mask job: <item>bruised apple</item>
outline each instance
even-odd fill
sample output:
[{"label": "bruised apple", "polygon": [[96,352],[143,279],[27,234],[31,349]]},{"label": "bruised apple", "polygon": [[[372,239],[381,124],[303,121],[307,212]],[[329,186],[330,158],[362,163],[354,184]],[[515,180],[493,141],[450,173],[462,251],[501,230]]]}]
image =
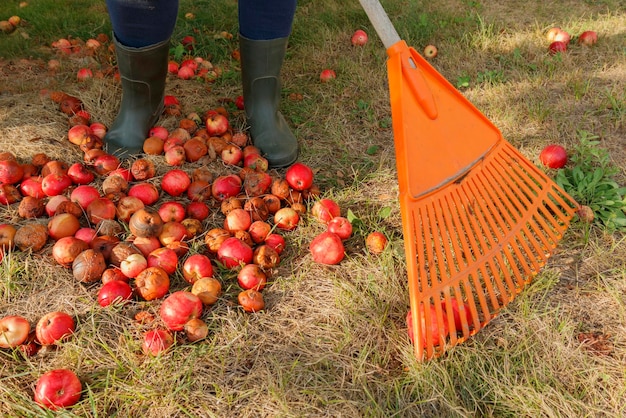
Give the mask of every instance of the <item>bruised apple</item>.
[{"label": "bruised apple", "polygon": [[222,288],[221,284],[219,280],[213,277],[202,277],[193,283],[191,290],[193,294],[199,297],[203,304],[207,305],[211,305],[215,304],[218,300],[222,293]]}]

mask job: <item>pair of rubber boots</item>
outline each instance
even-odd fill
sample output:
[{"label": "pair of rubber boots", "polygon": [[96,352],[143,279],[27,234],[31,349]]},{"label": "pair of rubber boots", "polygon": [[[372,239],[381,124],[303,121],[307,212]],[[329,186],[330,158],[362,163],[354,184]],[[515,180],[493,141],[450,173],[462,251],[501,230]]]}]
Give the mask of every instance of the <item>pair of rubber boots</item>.
[{"label": "pair of rubber boots", "polygon": [[[298,154],[298,143],[283,116],[278,110],[281,94],[280,72],[285,54],[288,37],[270,40],[250,40],[240,35],[240,50],[244,101],[247,120],[254,145],[259,148],[272,167],[285,167],[296,161]],[[121,157],[134,155],[142,152],[143,143],[147,136],[149,130],[157,121],[162,113],[170,44],[169,40],[153,45],[141,48],[132,48],[124,46],[114,39],[118,66],[122,87],[122,99],[118,115],[105,137],[107,151]]]}]

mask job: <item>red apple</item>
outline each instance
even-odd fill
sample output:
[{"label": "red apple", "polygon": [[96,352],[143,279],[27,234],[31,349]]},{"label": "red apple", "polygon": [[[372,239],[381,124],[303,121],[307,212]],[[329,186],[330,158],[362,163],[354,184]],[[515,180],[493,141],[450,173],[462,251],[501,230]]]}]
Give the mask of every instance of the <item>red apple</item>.
[{"label": "red apple", "polygon": [[182,66],[178,69],[177,73],[177,77],[181,79],[186,80],[193,78],[195,75],[194,69],[189,66]]},{"label": "red apple", "polygon": [[95,174],[87,168],[84,164],[80,162],[76,162],[68,167],[68,175],[74,184],[83,185],[91,183],[95,178]]},{"label": "red apple", "polygon": [[67,196],[63,195],[58,195],[49,198],[45,206],[45,210],[48,217],[50,217],[54,216],[59,205],[63,202],[70,201],[70,200]]},{"label": "red apple", "polygon": [[98,232],[94,229],[90,227],[81,227],[75,232],[74,237],[79,239],[87,243],[88,245],[97,235],[98,237]]},{"label": "red apple", "polygon": [[147,259],[148,255],[153,251],[157,249],[162,248],[162,245],[159,239],[155,236],[141,237],[138,236],[131,240],[133,244],[141,253]]},{"label": "red apple", "polygon": [[72,370],[62,368],[49,371],[39,377],[35,385],[34,394],[34,401],[42,407],[52,410],[57,410],[75,405],[80,400],[82,388],[81,381]]},{"label": "red apple", "polygon": [[249,167],[256,171],[260,171],[264,172],[268,170],[269,166],[269,163],[267,159],[256,153],[252,153],[244,156],[244,164],[243,162],[244,167]]},{"label": "red apple", "polygon": [[86,209],[92,201],[100,197],[100,193],[98,189],[91,185],[80,185],[74,188],[70,194],[70,200],[76,202],[80,205],[82,209],[86,210]]},{"label": "red apple", "polygon": [[320,74],[320,81],[324,83],[328,82],[336,78],[336,74],[334,70],[330,69],[324,69]]},{"label": "red apple", "polygon": [[185,259],[182,266],[182,273],[185,280],[191,284],[203,277],[211,277],[213,274],[213,269],[210,258],[202,254],[194,254]]},{"label": "red apple", "polygon": [[252,223],[247,230],[253,242],[256,244],[263,243],[270,234],[272,230],[271,225],[267,222],[260,220],[252,222]]},{"label": "red apple", "polygon": [[[454,327],[457,332],[462,332],[463,328],[462,322],[464,321],[462,319],[464,316],[468,326],[470,329],[472,326],[472,318],[470,310],[468,305],[463,302],[459,304],[459,303],[455,297],[450,297],[450,306],[452,313],[454,321]],[[446,316],[446,310],[447,304],[444,298],[442,301],[442,310]]]},{"label": "red apple", "polygon": [[559,30],[554,37],[554,41],[557,42],[562,42],[567,45],[570,41],[571,37],[569,33],[563,30]]},{"label": "red apple", "polygon": [[162,189],[171,196],[177,197],[183,194],[187,189],[191,183],[191,179],[189,175],[184,171],[180,169],[173,169],[165,173],[162,179],[161,184]]},{"label": "red apple", "polygon": [[351,222],[346,218],[341,216],[337,216],[330,220],[328,224],[328,231],[332,232],[338,235],[342,240],[346,240],[351,237],[353,228]]},{"label": "red apple", "polygon": [[54,240],[58,240],[61,238],[75,235],[80,228],[80,221],[76,216],[70,213],[59,213],[50,218],[47,225],[48,233],[49,237]]},{"label": "red apple", "polygon": [[51,173],[42,178],[41,187],[44,193],[48,196],[53,196],[61,194],[70,186],[72,185],[72,181],[70,177],[66,174],[55,173]]},{"label": "red apple", "polygon": [[211,188],[212,196],[217,200],[221,202],[227,198],[237,196],[241,192],[242,184],[242,180],[238,175],[234,174],[230,174],[228,175],[220,176],[216,178],[212,184]]},{"label": "red apple", "polygon": [[166,149],[164,155],[166,163],[171,166],[182,166],[186,161],[186,154],[183,145],[174,145]]},{"label": "red apple", "polygon": [[267,282],[267,276],[261,267],[255,264],[245,264],[239,272],[237,276],[238,283],[241,288],[245,290],[250,289],[254,289],[260,291],[264,288]]},{"label": "red apple", "polygon": [[584,31],[578,38],[578,44],[579,44],[587,46],[592,46],[596,44],[598,39],[598,37],[597,32],[593,31]]},{"label": "red apple", "polygon": [[552,144],[543,148],[539,156],[541,163],[546,166],[553,169],[557,169],[561,168],[565,166],[567,162],[567,153],[564,147],[560,145],[556,144]]},{"label": "red apple", "polygon": [[159,215],[164,222],[181,222],[185,219],[186,215],[186,211],[185,207],[181,202],[177,201],[166,201],[160,205],[158,211]]},{"label": "red apple", "polygon": [[73,126],[68,130],[67,134],[69,142],[75,145],[79,146],[84,143],[92,132],[89,126],[85,124],[78,124]]},{"label": "red apple", "polygon": [[224,220],[223,226],[225,230],[232,234],[237,231],[247,231],[251,225],[252,221],[252,218],[250,213],[244,209],[240,208],[235,208],[227,213]]},{"label": "red apple", "polygon": [[244,99],[243,95],[240,95],[236,97],[234,103],[235,101],[235,106],[240,110],[244,110],[245,106],[244,103]]},{"label": "red apple", "polygon": [[206,117],[205,122],[205,128],[210,136],[220,136],[227,132],[229,128],[229,122],[227,117],[221,114],[216,112],[217,113],[212,113]]},{"label": "red apple", "polygon": [[237,166],[241,165],[243,158],[243,152],[241,148],[236,145],[232,144],[227,144],[220,154],[220,157],[224,163],[228,165]]},{"label": "red apple", "polygon": [[208,217],[210,213],[210,209],[207,204],[201,201],[192,201],[187,205],[186,212],[186,216],[192,219],[196,219],[202,221]]},{"label": "red apple", "polygon": [[41,317],[35,327],[37,339],[42,345],[52,345],[70,336],[75,330],[75,323],[73,317],[66,313],[61,311],[53,311],[55,312],[50,312]]},{"label": "red apple", "polygon": [[366,32],[360,29],[359,29],[354,32],[354,33],[351,38],[351,42],[353,46],[362,46],[366,44],[368,40],[368,36]]},{"label": "red apple", "polygon": [[14,348],[25,342],[30,332],[31,328],[29,321],[24,317],[17,315],[11,315],[0,318],[0,348]]},{"label": "red apple", "polygon": [[561,52],[566,52],[567,50],[567,44],[563,42],[559,41],[555,41],[550,44],[548,49],[550,54],[554,55]]},{"label": "red apple", "polygon": [[177,268],[179,259],[175,251],[169,248],[165,247],[155,248],[152,252],[150,252],[147,258],[148,267],[159,267],[163,269],[167,274],[171,275],[175,273]]},{"label": "red apple", "polygon": [[169,134],[168,129],[162,126],[153,126],[149,131],[149,137],[155,136],[159,138],[164,141],[169,137]]},{"label": "red apple", "polygon": [[168,63],[168,73],[173,74],[177,74],[180,67],[179,63],[175,62],[177,61],[170,60]]},{"label": "red apple", "polygon": [[315,262],[318,263],[332,265],[337,264],[344,258],[345,250],[341,238],[332,232],[326,231],[316,236],[311,242],[309,246],[309,249]]},{"label": "red apple", "polygon": [[103,139],[106,134],[107,130],[107,127],[102,123],[98,122],[94,122],[89,125],[90,131],[90,132],[98,137],[98,138]]},{"label": "red apple", "polygon": [[302,163],[296,162],[288,168],[285,174],[285,178],[291,188],[300,191],[307,189],[313,184],[314,176],[312,169],[308,166]]},{"label": "red apple", "polygon": [[172,335],[168,330],[160,329],[153,329],[155,330],[150,330],[145,333],[142,344],[142,350],[144,354],[149,355],[156,356],[165,351],[169,349],[174,343],[174,339]]},{"label": "red apple", "polygon": [[274,233],[270,233],[266,238],[264,242],[267,245],[273,248],[280,255],[285,248],[286,246],[286,242],[283,236],[279,234]]},{"label": "red apple", "polygon": [[198,318],[202,315],[203,305],[199,297],[188,291],[176,291],[168,296],[162,303],[159,312],[161,318],[169,330],[174,331],[183,331],[185,323],[192,319]]},{"label": "red apple", "polygon": [[289,231],[295,229],[299,222],[300,217],[297,211],[290,207],[285,207],[278,210],[274,215],[274,223],[276,227],[280,229]]},{"label": "red apple", "polygon": [[87,68],[80,68],[77,72],[77,77],[78,81],[84,81],[88,79],[93,78],[93,73],[91,69]]},{"label": "red apple", "polygon": [[102,286],[99,290],[97,296],[98,304],[103,307],[113,304],[115,305],[124,303],[131,299],[133,292],[131,287],[127,282],[120,280],[111,280]]},{"label": "red apple", "polygon": [[[426,316],[423,304],[420,304],[419,308],[421,320],[421,331],[424,349],[428,345],[429,341],[432,345],[437,346],[441,344],[449,333],[447,319],[445,315],[442,318],[442,324],[444,328],[440,329],[437,319],[436,310],[435,305],[429,304],[429,318],[426,318]],[[409,337],[413,343],[415,343],[413,330],[412,311],[409,310],[406,317],[406,322],[407,324]],[[430,333],[430,338],[427,334]]]},{"label": "red apple", "polygon": [[313,217],[319,221],[324,224],[328,224],[332,218],[339,216],[341,211],[338,203],[331,199],[324,198],[319,200],[314,203],[311,209],[311,213]]},{"label": "red apple", "polygon": [[[44,192],[42,186],[43,177],[39,176],[33,176],[23,179],[19,185],[19,190],[23,196],[29,196],[41,199],[47,196]],[[61,194],[56,196],[62,196]]]},{"label": "red apple", "polygon": [[157,202],[160,196],[159,191],[155,185],[149,182],[139,182],[141,183],[136,183],[131,186],[128,191],[128,196],[133,196],[139,198],[143,202],[145,206],[150,206]]},{"label": "red apple", "polygon": [[227,268],[232,268],[251,263],[252,262],[253,252],[252,248],[247,244],[239,239],[234,237],[229,237],[224,240],[217,251],[218,260]]},{"label": "red apple", "polygon": [[119,158],[111,154],[107,154],[105,153],[95,158],[93,162],[94,169],[98,175],[105,175],[115,170],[120,166],[120,162]]}]

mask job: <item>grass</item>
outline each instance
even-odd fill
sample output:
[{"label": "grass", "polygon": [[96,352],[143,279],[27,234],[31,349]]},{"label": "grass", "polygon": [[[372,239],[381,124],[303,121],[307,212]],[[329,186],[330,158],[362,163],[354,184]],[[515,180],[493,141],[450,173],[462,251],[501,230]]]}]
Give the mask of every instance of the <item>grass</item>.
[{"label": "grass", "polygon": [[[50,245],[37,255],[13,251],[0,264],[0,314],[22,314],[34,324],[48,310],[66,310],[77,318],[77,333],[59,346],[25,360],[18,351],[0,350],[0,416],[47,416],[31,399],[37,376],[56,367],[75,369],[84,385],[82,401],[62,416],[335,417],[531,417],[625,416],[626,249],[624,232],[574,220],[553,257],[528,287],[479,333],[435,360],[419,363],[414,359],[404,320],[409,305],[385,62],[386,53],[357,3],[304,0],[300,2],[283,72],[283,110],[301,145],[300,160],[313,167],[324,196],[335,199],[354,225],[354,235],[346,243],[346,257],[337,267],[313,264],[307,250],[309,241],[323,228],[306,215],[296,230],[285,234],[288,248],[264,295],[268,309],[253,315],[243,313],[234,300],[238,289],[231,273],[219,271],[225,290],[222,300],[202,315],[211,328],[208,339],[190,345],[179,335],[176,347],[161,357],[147,358],[140,353],[140,337],[147,328],[132,319],[141,308],[157,313],[159,303],[138,302],[103,310],[94,301],[99,286],[78,284],[68,271],[50,261]],[[626,50],[624,1],[615,0],[558,3],[507,1],[489,4],[473,1],[431,2],[387,0],[384,5],[402,38],[419,51],[431,42],[440,50],[432,64],[484,113],[526,157],[537,164],[540,150],[549,143],[558,143],[573,151],[580,144],[580,131],[597,137],[597,147],[606,151],[614,182],[625,185]],[[115,115],[121,90],[110,77],[77,84],[74,73],[80,67],[101,62],[55,56],[49,45],[61,37],[86,39],[111,30],[102,1],[82,0],[62,8],[53,0],[31,1],[26,8],[11,0],[0,5],[0,20],[18,14],[26,23],[12,34],[0,36],[0,151],[12,151],[24,162],[37,151],[68,161],[80,160],[83,154],[66,141],[67,119],[39,90],[62,90],[80,97],[95,118],[109,126]],[[186,34],[197,38],[197,52],[224,71],[213,85],[168,77],[167,92],[180,98],[185,112],[204,111],[241,94],[239,64],[231,55],[238,41],[219,36],[222,31],[237,34],[236,2],[181,1],[179,21],[173,37],[173,51]],[[575,35],[587,29],[598,30],[600,40],[593,49],[572,45],[566,54],[548,56],[545,32],[555,24]],[[372,256],[364,247],[365,235],[376,228],[390,237],[390,245],[381,256]],[[0,208],[0,222],[21,225],[16,204]],[[349,38],[358,27],[367,31],[371,41],[362,48],[353,48]],[[337,71],[336,82],[321,84],[317,78],[324,67]],[[47,60],[58,57],[62,66],[57,73],[47,71]],[[244,114],[229,106],[235,124],[244,124]],[[207,228],[222,222],[216,206]],[[179,274],[173,277],[173,289],[186,288]],[[163,117],[159,123],[174,128],[177,118]],[[202,249],[201,240],[192,243],[194,249]],[[210,165],[216,174],[225,167]],[[168,168],[159,164],[160,175]]]}]

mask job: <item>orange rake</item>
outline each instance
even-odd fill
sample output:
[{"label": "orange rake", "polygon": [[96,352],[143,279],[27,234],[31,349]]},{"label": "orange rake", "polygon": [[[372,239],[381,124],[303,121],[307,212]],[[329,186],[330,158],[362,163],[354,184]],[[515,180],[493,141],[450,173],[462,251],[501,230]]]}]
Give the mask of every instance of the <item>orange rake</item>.
[{"label": "orange rake", "polygon": [[540,270],[564,234],[578,204],[501,136],[501,132],[439,73],[399,36],[378,0],[359,0],[386,48],[388,56],[387,67],[406,259],[415,354],[419,360],[440,355],[449,347],[461,343],[484,327],[521,291]]}]

